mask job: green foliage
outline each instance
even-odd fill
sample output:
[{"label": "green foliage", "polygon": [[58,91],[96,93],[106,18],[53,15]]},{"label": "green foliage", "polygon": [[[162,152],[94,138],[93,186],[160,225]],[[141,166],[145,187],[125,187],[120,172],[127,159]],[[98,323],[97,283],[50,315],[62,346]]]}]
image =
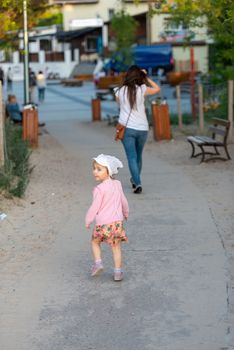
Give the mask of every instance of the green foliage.
[{"label": "green foliage", "polygon": [[4,189],[10,194],[20,197],[23,196],[27,186],[31,170],[29,164],[29,159],[31,152],[26,142],[22,140],[22,128],[19,126],[13,124],[7,120],[5,125],[6,145],[6,160],[4,168],[0,170],[0,188]]},{"label": "green foliage", "polygon": [[58,12],[59,13],[47,12],[44,15],[39,18],[38,17],[37,26],[45,26],[58,25],[62,26],[63,22],[63,17],[62,13]]},{"label": "green foliage", "polygon": [[132,63],[132,56],[130,48],[135,41],[137,23],[134,18],[127,14],[124,9],[122,9],[114,15],[111,21],[111,29],[115,35],[116,41],[116,58],[118,61],[118,55],[123,64],[128,65]]},{"label": "green foliage", "polygon": [[122,49],[130,46],[134,43],[135,39],[136,30],[137,24],[135,20],[122,9],[113,16],[111,22],[111,28],[114,33],[116,37],[117,49]]},{"label": "green foliage", "polygon": [[205,112],[204,115],[205,120],[208,121],[213,118],[218,118],[227,119],[228,111],[228,98],[227,89],[223,89],[220,93],[219,98],[219,106],[215,109],[211,109]]},{"label": "green foliage", "polygon": [[[154,13],[168,12],[171,16],[171,22],[177,25],[182,24],[186,25],[188,28],[201,27],[208,27],[208,33],[213,40],[215,49],[213,53],[212,62],[212,70],[221,69],[223,78],[233,79],[234,55],[234,11],[233,0],[166,0],[152,0],[151,6],[154,10]],[[139,0],[134,0],[136,4],[142,2]],[[184,44],[188,44],[191,42],[187,42]]]},{"label": "green foliage", "polygon": [[[182,116],[183,125],[189,125],[193,124],[193,120],[192,115],[188,113],[184,113]],[[178,120],[178,115],[176,114],[170,114],[170,125],[173,125],[178,126],[179,121]]]},{"label": "green foliage", "polygon": [[[0,39],[4,38],[8,40],[17,34],[14,33],[9,33],[9,32],[18,30],[23,28],[23,0],[0,0]],[[37,21],[48,8],[48,0],[27,0],[28,25],[29,28],[34,27]]]}]

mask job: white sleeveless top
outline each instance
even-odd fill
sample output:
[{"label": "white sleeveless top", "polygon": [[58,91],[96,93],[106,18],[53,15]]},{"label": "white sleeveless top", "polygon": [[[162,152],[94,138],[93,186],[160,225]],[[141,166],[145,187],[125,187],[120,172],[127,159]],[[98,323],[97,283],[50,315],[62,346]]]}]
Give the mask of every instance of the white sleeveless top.
[{"label": "white sleeveless top", "polygon": [[127,120],[130,112],[130,116],[127,124],[127,128],[138,130],[145,131],[149,130],[148,120],[147,120],[144,103],[145,101],[144,95],[147,88],[145,84],[140,85],[142,86],[137,86],[136,99],[136,106],[131,110],[127,94],[128,87],[123,85],[120,89],[118,88],[114,88],[115,96],[119,98],[120,108],[119,123],[126,125]]}]

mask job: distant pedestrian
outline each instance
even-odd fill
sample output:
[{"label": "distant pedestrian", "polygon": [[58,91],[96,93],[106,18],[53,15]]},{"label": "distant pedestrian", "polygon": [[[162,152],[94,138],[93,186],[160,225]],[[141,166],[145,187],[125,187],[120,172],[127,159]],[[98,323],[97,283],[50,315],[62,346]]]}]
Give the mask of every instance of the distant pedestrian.
[{"label": "distant pedestrian", "polygon": [[144,104],[145,100],[145,96],[158,93],[160,90],[159,86],[147,76],[147,72],[134,65],[129,68],[126,74],[123,84],[114,90],[115,92],[116,100],[120,106],[120,113],[118,122],[126,127],[123,140],[122,141],[126,155],[128,160],[128,164],[131,176],[130,180],[134,193],[138,194],[142,192],[141,174],[142,166],[142,157],[143,149],[147,139],[149,127]]},{"label": "distant pedestrian", "polygon": [[46,80],[45,76],[42,71],[39,71],[36,78],[37,80],[38,96],[38,100],[40,103],[44,102],[45,96]]},{"label": "distant pedestrian", "polygon": [[93,202],[86,215],[86,228],[89,228],[91,223],[95,220],[96,224],[92,234],[92,250],[94,258],[94,266],[93,264],[91,275],[94,276],[98,275],[103,270],[103,266],[100,246],[102,242],[106,242],[111,246],[112,250],[114,265],[114,281],[121,281],[123,278],[121,251],[121,241],[128,241],[123,225],[123,220],[128,218],[129,210],[128,203],[123,191],[122,186],[120,181],[114,179],[114,175],[118,173],[118,169],[123,167],[122,163],[117,157],[101,154],[93,159],[93,173],[95,180],[101,182],[99,185],[94,188],[93,195]]},{"label": "distant pedestrian", "polygon": [[12,67],[9,67],[7,73],[7,90],[8,92],[12,91],[13,78],[13,74],[11,68]]},{"label": "distant pedestrian", "polygon": [[98,84],[101,77],[105,77],[106,75],[105,71],[102,69],[101,71],[97,72],[94,76],[94,83],[98,88]]},{"label": "distant pedestrian", "polygon": [[3,87],[4,85],[4,72],[2,68],[0,66],[0,80]]},{"label": "distant pedestrian", "polygon": [[29,97],[30,103],[35,103],[35,91],[37,83],[36,75],[34,71],[30,68],[29,69]]}]

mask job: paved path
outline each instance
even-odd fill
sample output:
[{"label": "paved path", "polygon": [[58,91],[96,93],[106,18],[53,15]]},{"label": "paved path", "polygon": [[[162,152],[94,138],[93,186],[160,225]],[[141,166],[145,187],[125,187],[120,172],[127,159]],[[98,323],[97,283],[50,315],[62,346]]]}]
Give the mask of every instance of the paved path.
[{"label": "paved path", "polygon": [[[121,144],[114,142],[112,137],[113,129],[85,122],[83,116],[88,111],[72,107],[69,113],[69,104],[60,97],[41,107],[41,119],[46,120],[48,131],[57,138],[67,151],[80,165],[77,174],[80,196],[70,211],[64,215],[56,241],[51,250],[42,259],[32,266],[31,273],[26,275],[18,285],[18,293],[25,296],[21,300],[13,299],[14,318],[11,326],[20,325],[17,350],[141,350],[226,350],[226,333],[225,315],[227,311],[226,295],[226,259],[222,244],[208,206],[207,202],[197,186],[187,177],[179,167],[172,166],[156,157],[154,151],[154,145],[148,144],[145,151],[143,177],[144,192],[140,195],[132,195],[129,185],[129,175]],[[105,152],[113,154],[124,160],[125,166],[120,175],[130,206],[130,217],[126,227],[130,243],[124,246],[125,277],[123,283],[114,283],[111,278],[112,270],[111,254],[104,246],[105,273],[97,279],[90,278],[88,273],[91,260],[89,238],[83,224],[84,216],[90,202],[93,183],[90,171],[92,156]],[[3,339],[2,350],[15,350],[15,342],[9,335]],[[25,321],[20,326],[21,314]]]},{"label": "paved path", "polygon": [[[120,175],[130,203],[131,213],[127,227],[130,243],[124,247],[125,279],[122,284],[114,284],[111,279],[111,258],[107,250],[105,255],[106,272],[100,279],[92,280],[86,275],[90,259],[86,236],[82,221],[90,199],[89,194],[93,185],[89,180],[90,160],[93,155],[107,151],[124,159],[121,145],[111,141],[110,131],[87,124],[69,123],[60,122],[48,124],[48,128],[73,155],[77,157],[82,166],[78,171],[80,186],[80,206],[77,212],[81,226],[77,227],[77,218],[73,217],[62,227],[60,236],[53,253],[53,258],[49,257],[49,284],[46,289],[46,300],[54,300],[52,304],[45,305],[41,311],[41,321],[38,325],[37,336],[41,349],[71,350],[80,349],[106,349],[193,350],[220,350],[224,348],[226,327],[224,321],[226,310],[225,259],[224,251],[206,201],[195,185],[177,168],[171,166],[155,157],[149,145],[146,150],[143,176],[144,182],[144,193],[139,196],[132,194],[129,189],[127,166]],[[44,341],[45,329],[50,332]],[[69,232],[69,236],[64,236],[62,232]],[[64,292],[56,294],[61,287]]]}]

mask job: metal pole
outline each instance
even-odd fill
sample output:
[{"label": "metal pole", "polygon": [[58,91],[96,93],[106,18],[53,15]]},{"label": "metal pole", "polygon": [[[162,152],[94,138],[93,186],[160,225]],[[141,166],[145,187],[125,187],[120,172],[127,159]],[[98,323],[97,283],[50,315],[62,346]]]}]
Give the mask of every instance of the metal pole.
[{"label": "metal pole", "polygon": [[23,3],[23,12],[24,26],[23,30],[24,44],[24,104],[28,104],[29,102],[29,54],[28,50],[29,46],[28,42],[28,38],[27,11],[27,0],[24,0]]}]

